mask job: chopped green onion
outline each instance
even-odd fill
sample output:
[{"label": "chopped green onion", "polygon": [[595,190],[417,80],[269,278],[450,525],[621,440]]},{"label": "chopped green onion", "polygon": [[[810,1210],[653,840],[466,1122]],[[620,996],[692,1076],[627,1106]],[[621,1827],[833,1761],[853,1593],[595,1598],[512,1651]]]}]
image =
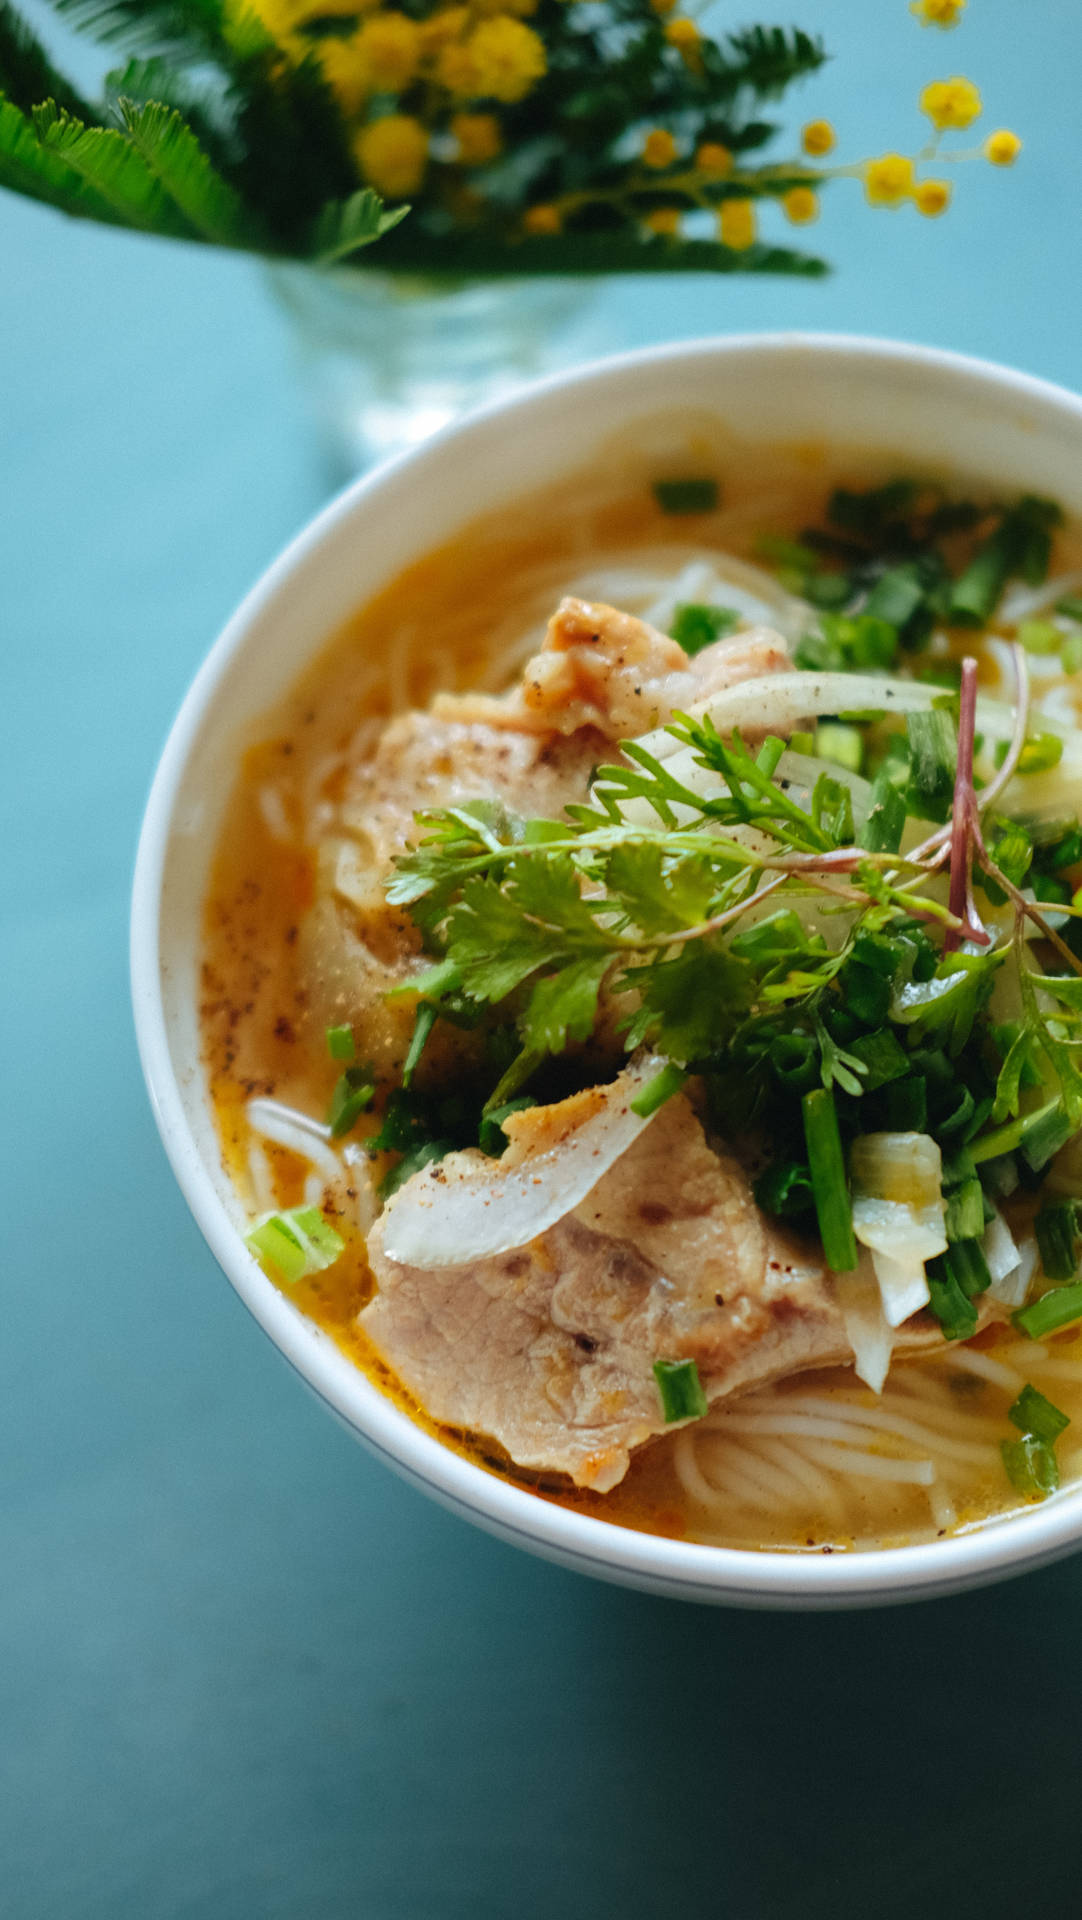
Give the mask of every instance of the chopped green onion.
[{"label": "chopped green onion", "polygon": [[853,1271],[857,1264],[857,1252],[836,1111],[832,1093],[823,1087],[804,1094],[802,1105],[803,1122],[814,1200],[824,1255],[828,1265],[835,1272]]},{"label": "chopped green onion", "polygon": [[338,1061],[352,1061],[355,1056],[355,1043],[352,1029],[348,1024],[335,1027],[331,1027],[326,1030],[326,1043],[330,1057]]},{"label": "chopped green onion", "polygon": [[640,1117],[649,1117],[672,1097],[681,1090],[687,1079],[687,1070],[669,1060],[630,1101],[631,1110]]},{"label": "chopped green onion", "polygon": [[1072,634],[1065,642],[1061,650],[1060,658],[1063,671],[1067,674],[1075,674],[1082,670],[1082,634]]},{"label": "chopped green onion", "polygon": [[819,757],[858,774],[863,763],[864,743],[861,733],[854,727],[835,722],[821,722],[817,728],[815,738],[815,750]]},{"label": "chopped green onion", "polygon": [[739,624],[739,615],[731,609],[695,603],[685,603],[676,607],[670,631],[672,639],[691,657],[718,639],[733,632]]},{"label": "chopped green onion", "polygon": [[[1059,735],[1048,733],[1038,733],[1028,737],[1022,749],[1017,765],[1018,774],[1028,774],[1047,770],[1059,764],[1063,753],[1063,740]],[[1000,740],[995,749],[994,758],[997,766],[1003,766],[1009,748],[1006,742]]]},{"label": "chopped green onion", "polygon": [[809,1033],[780,1033],[770,1045],[769,1054],[771,1068],[779,1084],[791,1093],[804,1093],[820,1083],[820,1057],[817,1042]]},{"label": "chopped green onion", "polygon": [[897,852],[900,847],[907,814],[904,796],[885,768],[881,768],[872,783],[870,804],[867,817],[857,839],[857,844],[864,850],[872,852]]},{"label": "chopped green onion", "polygon": [[1028,1122],[1021,1141],[1021,1149],[1024,1160],[1033,1172],[1039,1172],[1072,1136],[1074,1130],[1061,1103],[1057,1101],[1027,1117]]},{"label": "chopped green onion", "polygon": [[1045,902],[1066,905],[1072,900],[1072,888],[1065,880],[1056,875],[1038,872],[1032,876],[1032,886],[1036,898]]},{"label": "chopped green onion", "polygon": [[1056,1098],[1040,1108],[994,1129],[971,1143],[970,1149],[973,1160],[979,1162],[1021,1149],[1032,1170],[1037,1172],[1071,1137],[1074,1130],[1068,1120],[1061,1100]]},{"label": "chopped green onion", "polygon": [[919,567],[914,562],[905,562],[885,571],[870,591],[863,610],[866,615],[883,619],[901,632],[922,605],[925,597],[925,587]]},{"label": "chopped green onion", "polygon": [[370,1107],[375,1093],[375,1086],[370,1067],[348,1067],[338,1081],[333,1092],[326,1119],[332,1138],[338,1139],[350,1131],[362,1113]]},{"label": "chopped green onion", "polygon": [[825,610],[841,610],[853,595],[853,583],[848,575],[828,572],[806,573],[800,584],[801,593],[813,606]]},{"label": "chopped green onion", "polygon": [[797,571],[817,572],[822,564],[819,554],[811,547],[783,535],[760,533],[754,540],[754,550],[756,557],[773,564]]},{"label": "chopped green onion", "polygon": [[[948,1278],[955,1283],[968,1300],[987,1290],[991,1282],[991,1276],[979,1238],[955,1241],[945,1252],[929,1264],[929,1271],[934,1270],[940,1278]],[[984,1232],[983,1209],[979,1231]]]},{"label": "chopped green onion", "polygon": [[1054,1287],[1012,1315],[1013,1322],[1031,1339],[1040,1340],[1082,1318],[1082,1281],[1064,1286]]},{"label": "chopped green onion", "polygon": [[794,654],[794,662],[799,667],[813,670],[844,671],[887,668],[893,664],[898,650],[898,629],[884,620],[864,614],[850,616],[822,613],[818,630],[804,635],[799,642]]},{"label": "chopped green onion", "polygon": [[1059,1469],[1053,1449],[1034,1435],[1025,1435],[1017,1441],[1005,1440],[1000,1443],[1002,1459],[1008,1478],[1016,1491],[1030,1498],[1042,1499],[1059,1487]]},{"label": "chopped green onion", "polygon": [[840,982],[845,1010],[853,1019],[873,1028],[885,1020],[892,1001],[892,980],[878,969],[852,956],[841,969]]},{"label": "chopped green onion", "polygon": [[940,708],[907,715],[906,725],[911,757],[911,787],[918,809],[944,811],[953,798],[958,750],[956,729],[952,716]]},{"label": "chopped green onion", "polygon": [[1028,1382],[1008,1412],[1008,1419],[1024,1434],[1030,1434],[1050,1445],[1054,1443],[1070,1423],[1071,1419]]},{"label": "chopped green onion", "polygon": [[270,1265],[291,1285],[312,1274],[333,1265],[344,1250],[345,1242],[326,1220],[317,1206],[302,1206],[291,1210],[269,1213],[260,1219],[246,1237],[246,1244],[265,1269]]},{"label": "chopped green onion", "polygon": [[1034,1225],[1044,1274],[1049,1280],[1060,1281],[1073,1279],[1078,1271],[1078,1245],[1079,1233],[1078,1208],[1073,1201],[1044,1204],[1038,1213]]},{"label": "chopped green onion", "polygon": [[713,511],[719,503],[719,488],[716,479],[703,477],[683,477],[657,480],[653,485],[655,499],[662,510],[671,515],[694,514]]},{"label": "chopped green onion", "polygon": [[1038,655],[1048,655],[1058,650],[1063,638],[1061,631],[1052,621],[1039,619],[1022,620],[1017,629],[1017,639],[1027,652]]},{"label": "chopped green onion", "polygon": [[983,1192],[979,1181],[975,1175],[947,1196],[945,1225],[948,1241],[953,1242],[975,1241],[983,1234],[985,1223],[984,1215]]},{"label": "chopped green onion", "polygon": [[1055,603],[1055,611],[1068,618],[1082,623],[1082,597],[1070,595],[1063,598]]},{"label": "chopped green onion", "polygon": [[926,1276],[930,1299],[930,1309],[940,1324],[945,1340],[969,1339],[977,1329],[978,1313],[971,1300],[951,1273],[944,1268],[941,1257],[926,1264]]},{"label": "chopped green onion", "polygon": [[997,604],[1008,576],[1019,575],[1034,585],[1046,576],[1053,528],[1062,522],[1062,512],[1054,503],[1029,494],[1004,513],[998,527],[981,546],[952,588],[947,617],[956,624],[979,626],[987,624]]},{"label": "chopped green onion", "polygon": [[696,1363],[692,1358],[679,1361],[655,1361],[653,1368],[666,1424],[704,1416],[708,1409],[707,1399],[702,1387]]},{"label": "chopped green onion", "polygon": [[800,730],[796,730],[789,737],[789,747],[791,751],[809,756],[813,755],[815,750],[815,737],[813,733]]},{"label": "chopped green onion", "polygon": [[755,763],[758,770],[771,779],[786,749],[786,743],[780,736],[768,735],[764,740],[756,756]]},{"label": "chopped green onion", "polygon": [[1055,871],[1082,861],[1082,834],[1077,825],[1071,827],[1053,844],[1042,851],[1042,861]]}]

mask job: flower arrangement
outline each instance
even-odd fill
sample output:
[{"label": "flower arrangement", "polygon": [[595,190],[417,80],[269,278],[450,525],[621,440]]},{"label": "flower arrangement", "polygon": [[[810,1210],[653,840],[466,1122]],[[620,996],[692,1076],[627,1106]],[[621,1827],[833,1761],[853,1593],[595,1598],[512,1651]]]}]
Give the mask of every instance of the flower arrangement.
[{"label": "flower arrangement", "polygon": [[[53,0],[59,14],[130,56],[105,78],[102,99],[90,105],[60,73],[9,0],[0,0],[0,184],[73,214],[160,234],[321,263],[356,262],[369,246],[382,269],[462,274],[691,270],[822,273],[826,263],[801,249],[760,237],[760,220],[804,228],[817,218],[823,186],[856,178],[873,207],[911,205],[930,218],[946,210],[952,186],[929,168],[981,153],[996,166],[1012,164],[1021,142],[1002,128],[969,152],[943,148],[942,135],[968,129],[982,111],[978,88],[960,76],[927,85],[919,102],[934,131],[921,150],[839,164],[830,123],[809,119],[792,156],[768,157],[781,128],[766,114],[794,83],[814,74],[826,58],[821,44],[803,31],[755,26],[713,38],[672,0],[282,0]],[[958,24],[967,0],[911,0],[920,24],[946,30]]]}]

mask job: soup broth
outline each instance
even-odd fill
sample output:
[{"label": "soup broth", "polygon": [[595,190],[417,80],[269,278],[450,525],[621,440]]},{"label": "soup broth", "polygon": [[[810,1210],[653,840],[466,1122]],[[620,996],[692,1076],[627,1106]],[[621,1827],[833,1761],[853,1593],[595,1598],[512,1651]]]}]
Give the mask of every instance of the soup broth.
[{"label": "soup broth", "polygon": [[[1082,1469],[1082,1347],[1074,1325],[1041,1342],[1025,1338],[1004,1314],[967,1342],[943,1342],[924,1356],[896,1360],[879,1395],[845,1368],[812,1371],[718,1402],[704,1419],[638,1446],[625,1478],[604,1494],[516,1466],[493,1439],[438,1425],[382,1360],[356,1317],[374,1293],[364,1240],[377,1206],[362,1129],[336,1142],[273,1117],[281,1109],[322,1122],[341,1071],[324,1041],[342,1012],[333,973],[318,950],[318,907],[344,850],[339,811],[351,767],[370,753],[390,715],[427,706],[439,691],[503,691],[537,650],[553,607],[567,593],[643,612],[707,597],[711,567],[724,556],[731,597],[763,593],[763,535],[800,544],[806,527],[820,527],[832,488],[868,489],[894,477],[889,461],[873,469],[817,448],[722,448],[708,434],[684,449],[685,466],[724,477],[720,505],[686,517],[662,510],[643,464],[618,451],[575,485],[525,501],[470,529],[396,578],[333,638],[245,756],[221,835],[206,912],[202,1018],[205,1063],[227,1168],[250,1214],[317,1204],[346,1242],[340,1258],[281,1290],[416,1421],[488,1470],[611,1523],[737,1548],[832,1551],[918,1540],[1005,1516],[1020,1504],[1004,1471],[1000,1442],[1013,1436],[1007,1413],[1028,1381],[1072,1419],[1057,1451],[1064,1481]],[[1004,645],[947,629],[927,656],[941,665],[976,645],[983,687],[1004,692]],[[1072,722],[1081,677],[1063,673],[1048,654],[1033,657],[1035,701]],[[1017,1193],[1005,1204],[1018,1240],[1030,1226],[1037,1198]],[[1082,557],[1075,535],[1059,534],[1050,566],[1057,576]],[[792,598],[774,574],[779,625]],[[437,1028],[433,1047],[458,1044]]]}]

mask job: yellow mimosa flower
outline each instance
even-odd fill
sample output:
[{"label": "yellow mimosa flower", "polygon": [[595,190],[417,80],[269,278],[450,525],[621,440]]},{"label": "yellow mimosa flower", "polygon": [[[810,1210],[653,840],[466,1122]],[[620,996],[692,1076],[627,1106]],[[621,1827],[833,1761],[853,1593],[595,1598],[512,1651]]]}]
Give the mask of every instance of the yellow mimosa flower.
[{"label": "yellow mimosa flower", "polygon": [[406,89],[416,74],[421,60],[422,44],[418,26],[408,15],[397,11],[379,12],[366,21],[362,27],[357,42],[360,54],[368,70],[370,91],[383,93],[396,93]]},{"label": "yellow mimosa flower", "polygon": [[982,105],[980,93],[973,83],[961,76],[955,76],[948,80],[931,83],[924,88],[920,96],[920,108],[939,130],[964,130],[980,115]]},{"label": "yellow mimosa flower", "polygon": [[428,132],[413,116],[390,114],[363,127],[354,140],[354,150],[363,178],[380,193],[391,199],[400,199],[415,192],[423,181],[428,155]]},{"label": "yellow mimosa flower", "polygon": [[498,119],[492,114],[457,113],[450,121],[449,130],[457,143],[459,160],[463,165],[472,166],[486,164],[498,156],[502,149],[501,131]]},{"label": "yellow mimosa flower", "polygon": [[559,209],[553,205],[541,204],[527,210],[523,219],[523,227],[527,233],[535,235],[555,235],[561,231],[563,223]]},{"label": "yellow mimosa flower", "polygon": [[676,143],[671,133],[661,128],[656,128],[649,131],[645,137],[642,149],[642,158],[645,165],[654,169],[662,169],[671,165],[677,156]]},{"label": "yellow mimosa flower", "polygon": [[863,170],[866,196],[871,205],[895,207],[911,197],[914,185],[914,169],[912,159],[896,153],[889,153],[866,163]]},{"label": "yellow mimosa flower", "polygon": [[438,77],[455,97],[465,99],[493,98],[510,104],[523,98],[547,71],[547,58],[542,40],[531,28],[504,13],[480,23],[466,41],[445,46],[439,58]]},{"label": "yellow mimosa flower", "polygon": [[966,0],[911,0],[910,11],[920,22],[922,26],[932,26],[942,29],[951,29],[958,24],[966,5]]},{"label": "yellow mimosa flower", "polygon": [[1007,129],[1000,129],[993,132],[985,141],[983,150],[986,158],[993,164],[1001,167],[1012,165],[1022,149],[1022,142],[1017,135]]},{"label": "yellow mimosa flower", "polygon": [[938,180],[928,180],[916,185],[913,196],[914,202],[920,212],[927,217],[937,217],[945,211],[950,202],[952,190],[949,182]]},{"label": "yellow mimosa flower", "polygon": [[782,197],[782,207],[786,217],[792,224],[801,225],[813,222],[819,217],[819,198],[814,190],[805,186],[797,186],[786,192]]},{"label": "yellow mimosa flower", "polygon": [[719,236],[723,244],[734,251],[745,251],[753,245],[757,236],[757,221],[754,201],[749,197],[725,199],[719,209],[717,222]]},{"label": "yellow mimosa flower", "polygon": [[680,53],[686,64],[694,70],[701,66],[701,34],[699,29],[691,19],[683,17],[669,21],[664,30],[665,40]]},{"label": "yellow mimosa flower", "polygon": [[702,142],[697,151],[695,157],[696,169],[708,179],[723,179],[733,169],[733,154],[720,142]]},{"label": "yellow mimosa flower", "polygon": [[836,135],[832,124],[824,119],[817,119],[806,124],[802,130],[801,141],[804,152],[810,156],[821,157],[830,153],[836,145]]}]

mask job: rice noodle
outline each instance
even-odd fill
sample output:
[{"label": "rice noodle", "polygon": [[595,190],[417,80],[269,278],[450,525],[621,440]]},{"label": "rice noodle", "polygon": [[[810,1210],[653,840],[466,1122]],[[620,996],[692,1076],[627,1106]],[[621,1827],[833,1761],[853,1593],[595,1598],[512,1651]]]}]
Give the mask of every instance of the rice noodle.
[{"label": "rice noodle", "polygon": [[256,1098],[249,1101],[247,1107],[248,1124],[256,1134],[290,1150],[307,1160],[322,1174],[325,1186],[338,1184],[343,1178],[342,1161],[329,1145],[330,1131],[328,1127],[297,1110],[269,1098]]},{"label": "rice noodle", "polygon": [[811,1458],[859,1477],[900,1484],[931,1486],[936,1478],[936,1470],[931,1460],[905,1460],[889,1459],[883,1456],[841,1448],[829,1442],[809,1439],[805,1444]]},{"label": "rice noodle", "polygon": [[1024,1377],[991,1355],[979,1350],[957,1346],[951,1356],[950,1365],[976,1377],[982,1378],[1017,1394],[1024,1384]]},{"label": "rice noodle", "polygon": [[937,1478],[928,1486],[928,1494],[935,1524],[940,1533],[947,1531],[957,1525],[957,1513],[953,1503],[941,1482]]}]

